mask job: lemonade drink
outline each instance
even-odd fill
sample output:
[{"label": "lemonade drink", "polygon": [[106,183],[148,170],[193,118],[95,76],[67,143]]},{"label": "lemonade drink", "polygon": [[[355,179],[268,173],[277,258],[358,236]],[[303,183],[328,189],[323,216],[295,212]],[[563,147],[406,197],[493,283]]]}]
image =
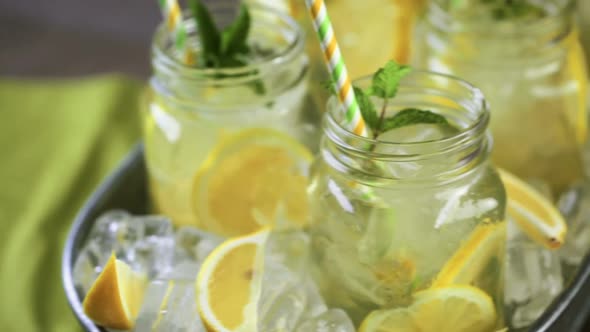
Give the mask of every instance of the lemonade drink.
[{"label": "lemonade drink", "polygon": [[[307,75],[308,61],[303,49],[303,37],[299,26],[289,17],[266,8],[250,6],[251,24],[248,45],[252,51],[244,66],[216,69],[187,67],[175,55],[176,51],[163,26],[156,33],[153,45],[153,73],[143,115],[145,150],[152,200],[158,212],[170,216],[177,225],[192,225],[226,235],[233,235],[254,230],[256,223],[272,219],[279,206],[295,219],[304,218],[305,213],[290,203],[297,200],[305,201],[305,176],[307,159],[317,140],[315,110],[307,101]],[[186,19],[189,41],[198,54],[200,42],[192,19]],[[239,225],[235,229],[218,225],[231,220]]]},{"label": "lemonade drink", "polygon": [[586,68],[573,17],[571,1],[555,0],[542,2],[543,8],[536,2],[520,1],[519,11],[497,1],[449,1],[437,0],[431,2],[419,36],[415,63],[429,69],[462,77],[480,87],[489,101],[492,112],[491,126],[495,144],[493,160],[497,165],[536,185],[547,188],[555,196],[584,175],[580,149],[587,136],[586,97],[587,89]]},{"label": "lemonade drink", "polygon": [[[316,281],[329,305],[345,309],[357,325],[376,309],[409,310],[403,321],[408,324],[422,320],[435,324],[443,314],[436,309],[421,311],[415,308],[421,291],[460,285],[476,286],[484,297],[492,300],[496,309],[490,324],[486,325],[490,331],[502,324],[504,251],[505,243],[505,192],[499,177],[488,161],[491,144],[487,130],[489,116],[486,102],[479,90],[456,78],[425,72],[414,71],[402,79],[396,98],[388,102],[386,114],[391,115],[405,108],[426,109],[444,116],[451,125],[419,124],[388,131],[375,140],[354,135],[342,125],[342,113],[336,100],[330,99],[324,121],[324,136],[321,143],[321,154],[313,165],[310,188],[312,215],[310,230]],[[363,323],[367,331],[373,331],[374,319],[372,323]],[[457,314],[475,316],[474,312],[463,312],[457,307]],[[369,80],[357,81],[362,88]]]},{"label": "lemonade drink", "polygon": [[[403,64],[409,63],[412,49],[412,38],[417,19],[425,7],[427,0],[324,0],[343,56],[346,60],[347,69],[351,77],[357,77],[374,71],[376,64],[383,63],[391,59]],[[305,2],[301,0],[243,0],[248,3],[269,5],[292,16],[297,20],[306,32],[306,50],[310,57],[311,79],[311,89],[314,99],[323,107],[328,94],[321,83],[330,79],[324,61],[324,56],[320,48]],[[370,18],[369,20],[357,19],[351,17]]]}]

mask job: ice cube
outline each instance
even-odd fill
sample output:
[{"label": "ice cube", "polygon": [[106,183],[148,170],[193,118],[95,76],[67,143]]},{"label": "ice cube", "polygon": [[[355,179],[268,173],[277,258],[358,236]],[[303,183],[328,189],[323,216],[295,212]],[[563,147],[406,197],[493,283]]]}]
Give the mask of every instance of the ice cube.
[{"label": "ice cube", "polygon": [[351,320],[343,310],[337,309],[331,309],[321,314],[304,322],[297,328],[296,332],[311,332],[309,331],[318,332],[355,332],[354,326]]},{"label": "ice cube", "polygon": [[86,294],[100,273],[108,258],[101,254],[101,251],[97,247],[95,243],[91,243],[80,251],[76,259],[73,270],[73,277],[75,286],[81,294]]},{"label": "ice cube", "polygon": [[152,332],[204,332],[206,331],[200,320],[196,303],[196,295],[193,281],[169,281],[167,289],[162,301],[160,303],[160,309],[157,318],[153,324],[151,329],[146,330]]},{"label": "ice cube", "polygon": [[559,251],[561,259],[567,264],[575,268],[580,264],[582,260],[590,251],[590,180],[586,179],[584,181],[573,186],[559,197],[558,204],[558,208],[565,218],[568,226],[568,231],[564,245]]},{"label": "ice cube", "polygon": [[131,251],[137,240],[143,237],[144,231],[143,225],[131,222],[132,217],[127,212],[120,210],[114,210],[105,213],[98,217],[89,233],[85,244],[78,254],[74,265],[73,276],[75,284],[80,292],[84,294],[88,291],[91,286],[114,251],[118,258],[122,258],[128,262],[126,258],[127,253]]},{"label": "ice cube", "polygon": [[173,226],[168,218],[160,216],[133,216],[122,210],[113,210],[105,213],[98,217],[88,236],[85,245],[78,255],[74,268],[74,279],[80,291],[86,293],[108,260],[112,253],[119,259],[129,264],[132,269],[146,273],[150,278],[162,273],[171,269],[174,255],[174,239]]},{"label": "ice cube", "polygon": [[308,235],[300,231],[274,231],[269,236],[265,244],[265,264],[276,267],[281,266],[290,270],[291,270],[291,275],[301,275],[308,264],[310,240]]},{"label": "ice cube", "polygon": [[315,317],[328,310],[328,309],[324,300],[320,293],[319,288],[314,283],[312,278],[309,278],[302,287],[304,289],[306,296],[306,304],[305,309],[302,315],[303,320],[309,319]]},{"label": "ice cube", "polygon": [[143,238],[145,230],[144,225],[135,221],[127,212],[120,210],[112,210],[105,213],[98,217],[87,239],[87,245],[94,245],[97,252],[95,253],[101,257],[101,261],[106,262],[113,251],[119,259],[126,257],[126,253],[129,252],[139,239]]},{"label": "ice cube", "polygon": [[551,303],[563,288],[563,278],[558,253],[547,249],[535,243],[519,230],[512,220],[508,217],[508,239],[505,294],[505,301],[510,313],[509,322],[513,328],[526,327],[535,321]]},{"label": "ice cube", "polygon": [[258,331],[263,332],[286,331],[294,331],[297,325],[306,320],[325,311],[326,307],[317,287],[313,284],[308,272],[309,248],[309,236],[301,231],[277,231],[270,234],[265,244],[264,251],[264,266],[261,278],[261,290],[257,305],[258,321]]},{"label": "ice cube", "polygon": [[193,227],[185,226],[178,229],[176,233],[176,242],[177,248],[181,251],[178,255],[186,255],[187,258],[196,262],[202,262],[209,254],[214,249],[223,241],[223,239],[213,234],[201,231]]},{"label": "ice cube", "polygon": [[[263,332],[272,332],[293,331],[300,320],[302,315],[305,310],[306,302],[306,296],[304,288],[294,284],[291,288],[284,289],[270,300],[264,297],[264,291],[261,297],[263,305],[259,305],[258,316],[259,314],[258,331]],[[265,288],[265,284],[263,280],[263,288]]]},{"label": "ice cube", "polygon": [[195,281],[201,265],[199,262],[188,260],[183,260],[179,262],[175,262],[171,268],[164,271],[158,274],[157,278],[161,280],[170,280]]},{"label": "ice cube", "polygon": [[151,281],[147,287],[142,306],[136,320],[135,328],[132,331],[137,332],[152,331],[152,325],[153,327],[159,317],[163,300],[170,286],[171,282],[160,280]]},{"label": "ice cube", "polygon": [[151,278],[171,270],[173,266],[174,254],[174,236],[173,227],[170,220],[166,217],[160,216],[149,215],[147,216],[136,216],[131,218],[128,224],[141,224],[144,230],[143,236],[136,241],[125,253],[125,259],[133,269],[145,272]]}]

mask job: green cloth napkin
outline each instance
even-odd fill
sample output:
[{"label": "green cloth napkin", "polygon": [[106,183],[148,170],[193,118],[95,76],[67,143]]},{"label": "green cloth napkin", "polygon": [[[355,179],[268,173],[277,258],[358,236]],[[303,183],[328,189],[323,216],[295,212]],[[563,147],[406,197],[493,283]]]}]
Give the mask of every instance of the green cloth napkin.
[{"label": "green cloth napkin", "polygon": [[37,332],[65,332],[81,330],[67,304],[61,282],[61,257],[65,238],[76,213],[97,185],[116,165],[140,136],[138,112],[138,98],[142,89],[142,83],[118,76],[102,76],[84,79],[35,81],[0,79],[0,207],[0,331]]}]

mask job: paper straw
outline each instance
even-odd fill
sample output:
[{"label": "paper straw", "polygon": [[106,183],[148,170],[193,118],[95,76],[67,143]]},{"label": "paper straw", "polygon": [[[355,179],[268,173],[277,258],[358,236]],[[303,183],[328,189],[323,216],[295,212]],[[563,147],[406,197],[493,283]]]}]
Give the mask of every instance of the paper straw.
[{"label": "paper straw", "polygon": [[187,31],[185,26],[182,21],[182,13],[177,0],[158,0],[159,5],[164,19],[166,23],[167,30],[172,34],[174,42],[174,46],[178,52],[178,53],[182,55],[184,63],[193,65],[194,61],[193,53],[187,48]]},{"label": "paper straw", "polygon": [[313,24],[319,38],[327,66],[333,81],[335,82],[339,99],[346,111],[345,116],[347,126],[356,134],[362,136],[367,136],[367,133],[360,109],[355,97],[351,82],[339,47],[335,37],[334,31],[325,5],[323,0],[304,0],[312,17]]}]

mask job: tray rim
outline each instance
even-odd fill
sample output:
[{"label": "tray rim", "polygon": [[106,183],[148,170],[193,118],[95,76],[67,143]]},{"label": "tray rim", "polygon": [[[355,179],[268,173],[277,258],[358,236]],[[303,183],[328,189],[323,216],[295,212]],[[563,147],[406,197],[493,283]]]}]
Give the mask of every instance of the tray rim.
[{"label": "tray rim", "polygon": [[79,236],[83,230],[89,228],[88,221],[88,216],[96,210],[99,203],[104,201],[107,194],[114,185],[122,181],[126,173],[125,171],[130,169],[135,165],[141,163],[143,159],[143,143],[140,142],[135,144],[131,151],[127,153],[111,173],[110,172],[85,202],[81,209],[76,215],[68,233],[62,256],[62,283],[70,309],[72,310],[78,321],[88,332],[107,332],[106,330],[98,326],[83,313],[82,302],[74,286],[73,271],[75,260],[73,254],[76,248],[85,240],[86,236]]}]

